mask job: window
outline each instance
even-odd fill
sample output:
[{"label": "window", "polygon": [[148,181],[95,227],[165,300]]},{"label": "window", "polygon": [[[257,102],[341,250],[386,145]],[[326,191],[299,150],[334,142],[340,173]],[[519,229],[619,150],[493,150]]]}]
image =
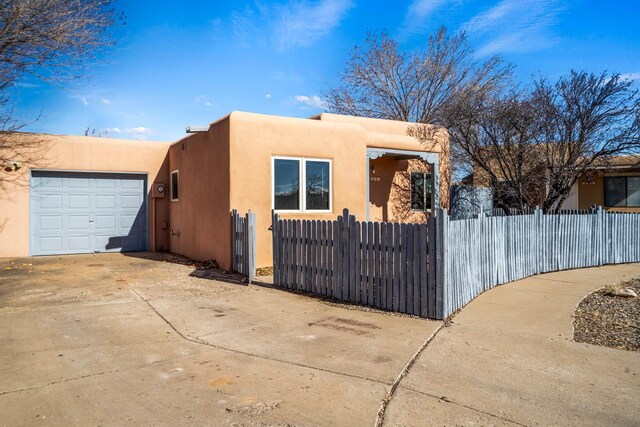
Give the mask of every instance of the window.
[{"label": "window", "polygon": [[171,172],[170,181],[171,200],[174,201],[178,201],[179,197],[179,174],[177,170]]},{"label": "window", "polygon": [[284,211],[331,211],[331,160],[292,158],[278,157],[273,159],[273,206],[275,210]]},{"label": "window", "polygon": [[411,209],[415,211],[427,211],[431,209],[431,173],[415,172],[411,174]]},{"label": "window", "polygon": [[640,176],[621,176],[617,177],[604,177],[604,202],[606,207],[640,207]]}]

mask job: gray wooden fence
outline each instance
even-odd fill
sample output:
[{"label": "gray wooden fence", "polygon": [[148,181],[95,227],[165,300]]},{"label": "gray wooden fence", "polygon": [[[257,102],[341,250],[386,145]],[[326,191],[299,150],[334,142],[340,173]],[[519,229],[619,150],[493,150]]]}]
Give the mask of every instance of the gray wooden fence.
[{"label": "gray wooden fence", "polygon": [[274,270],[274,286],[298,290],[331,297],[338,300],[432,318],[442,317],[439,300],[443,297],[436,292],[436,276],[429,266],[435,265],[435,241],[429,239],[435,221],[428,224],[412,224],[368,222],[360,222],[346,210],[334,221],[281,219],[278,214],[273,214],[272,223]]},{"label": "gray wooden fence", "polygon": [[525,215],[491,216],[480,215],[476,218],[452,221],[445,210],[438,210],[427,224],[360,222],[346,211],[335,221],[281,219],[276,213],[272,218],[274,273],[274,286],[324,295],[344,301],[437,319],[446,318],[481,293],[498,285],[540,273],[617,263],[640,262],[640,214],[612,213],[599,208],[587,211],[545,215],[537,209]]},{"label": "gray wooden fence", "polygon": [[249,211],[245,216],[241,216],[235,208],[231,213],[232,241],[232,265],[233,271],[244,275],[251,279],[255,277],[256,273],[256,216],[254,212]]},{"label": "gray wooden fence", "polygon": [[444,264],[441,278],[444,288],[444,313],[445,317],[462,307],[482,292],[498,285],[540,273],[577,268],[640,261],[640,214],[612,213],[599,208],[591,211],[543,215],[542,210],[535,210],[533,214],[489,217],[480,216],[475,219],[450,221],[446,211],[438,213],[441,230]]}]

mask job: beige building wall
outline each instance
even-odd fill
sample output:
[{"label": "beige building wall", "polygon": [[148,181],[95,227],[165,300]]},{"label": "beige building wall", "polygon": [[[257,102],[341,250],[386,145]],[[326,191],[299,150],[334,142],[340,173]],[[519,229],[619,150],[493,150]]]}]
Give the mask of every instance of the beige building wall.
[{"label": "beige building wall", "polygon": [[[345,207],[360,220],[365,220],[367,212],[367,183],[369,176],[366,159],[367,148],[381,148],[416,151],[426,151],[424,145],[406,134],[409,124],[387,120],[360,118],[328,114],[322,114],[314,120],[280,117],[238,112],[230,114],[230,139],[231,171],[230,206],[243,213],[250,209],[256,212],[257,242],[257,267],[272,265],[271,233],[268,229],[271,224],[272,194],[272,156],[330,159],[332,163],[332,213],[280,213],[281,218],[310,219],[335,219]],[[394,175],[425,166],[421,162],[392,160],[385,156],[378,160],[388,162],[388,173]],[[383,194],[370,182],[373,193],[370,202],[370,219],[374,220],[373,212],[379,204],[390,204],[389,196],[396,197],[398,192]],[[400,215],[400,210],[396,210],[395,220],[414,221],[425,221],[424,214]],[[441,162],[441,172],[448,174],[448,158]],[[438,143],[436,150],[442,148]]]},{"label": "beige building wall", "polygon": [[[367,213],[367,187],[371,184],[370,218],[374,220],[425,221],[424,214],[406,213],[392,204],[404,198],[410,204],[410,192],[397,189],[385,193],[383,186],[389,187],[412,170],[428,170],[426,165],[416,160],[399,160],[386,156],[372,162],[389,181],[379,183],[370,181],[367,166],[367,148],[382,148],[413,151],[439,151],[446,142],[445,137],[429,150],[407,134],[409,124],[385,120],[369,119],[323,114],[314,120],[235,112],[211,124],[208,131],[191,134],[172,144],[168,143],[65,136],[41,136],[48,145],[41,169],[105,172],[135,172],[148,174],[148,186],[150,191],[154,183],[166,183],[167,191],[164,199],[149,199],[149,224],[154,224],[149,233],[151,250],[166,250],[198,260],[215,259],[223,269],[231,269],[231,248],[230,211],[237,208],[242,214],[251,209],[257,213],[257,267],[268,266],[272,263],[271,231],[272,190],[272,157],[277,156],[331,160],[332,211],[320,213],[283,213],[282,218],[335,219],[345,207],[360,220],[365,220]],[[0,224],[4,223],[0,238],[0,256],[25,256],[29,254],[29,171],[24,168],[12,175],[15,182],[6,183],[0,205]],[[170,200],[170,171],[179,171],[179,196],[177,201]],[[440,158],[440,174],[448,176],[448,158]],[[441,192],[446,193],[447,181],[443,179]]]},{"label": "beige building wall", "polygon": [[257,244],[257,267],[268,266],[272,263],[271,233],[268,229],[271,224],[272,194],[272,157],[277,156],[328,159],[332,161],[332,213],[295,213],[281,214],[281,218],[318,219],[335,219],[345,207],[358,218],[366,218],[366,132],[362,127],[347,123],[326,123],[314,120],[278,117],[238,112],[233,112],[231,116],[231,162],[234,166],[231,170],[231,206],[243,213],[250,209],[256,212]]},{"label": "beige building wall", "polygon": [[178,170],[179,182],[179,200],[169,202],[170,210],[169,228],[171,252],[199,260],[215,259],[221,267],[228,270],[231,266],[231,245],[230,212],[232,208],[229,203],[230,174],[229,153],[229,118],[225,117],[212,124],[208,131],[192,134],[171,145],[169,156],[169,172]]},{"label": "beige building wall", "polygon": [[640,207],[609,207],[605,206],[604,193],[604,176],[640,176],[640,171],[631,171],[629,172],[608,172],[605,174],[599,173],[595,173],[591,180],[580,179],[578,183],[578,201],[579,209],[590,209],[593,205],[602,206],[609,211],[628,212],[633,212],[640,213]]},{"label": "beige building wall", "polygon": [[[104,138],[35,134],[17,134],[13,137],[29,141],[33,146],[29,154],[34,160],[33,168],[43,170],[98,172],[134,172],[148,175],[147,186],[150,191],[154,182],[165,182],[168,164],[167,153],[169,143],[164,142],[123,140],[110,138]],[[0,169],[2,188],[0,188],[0,257],[29,256],[29,190],[30,170],[27,166],[11,173]],[[155,230],[150,228],[148,247],[154,249],[153,235],[156,237],[155,248],[168,248],[168,237],[158,224],[168,219],[167,205],[161,201],[157,201],[155,215],[157,220]],[[153,214],[152,207],[153,201],[148,198],[149,216]],[[148,224],[152,225],[152,218],[148,218]],[[16,155],[15,161],[23,160]]]}]

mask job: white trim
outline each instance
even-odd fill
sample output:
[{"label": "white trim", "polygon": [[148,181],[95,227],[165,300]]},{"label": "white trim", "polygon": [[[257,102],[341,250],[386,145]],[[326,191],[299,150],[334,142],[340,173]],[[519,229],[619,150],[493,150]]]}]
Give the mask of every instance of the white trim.
[{"label": "white trim", "polygon": [[[178,169],[177,169],[170,172],[170,200],[171,202],[175,202],[179,201],[180,186],[179,171]],[[175,173],[177,177],[177,180],[178,198],[174,198],[173,191],[173,174]]]},{"label": "white trim", "polygon": [[[329,213],[333,212],[333,186],[334,182],[333,171],[333,163],[332,159],[326,158],[299,157],[289,156],[278,156],[272,156],[271,163],[271,207],[275,212],[280,213]],[[298,161],[299,187],[299,197],[298,202],[301,209],[275,210],[275,160],[291,160]],[[324,162],[329,164],[329,210],[306,209],[306,163],[310,161]]]}]

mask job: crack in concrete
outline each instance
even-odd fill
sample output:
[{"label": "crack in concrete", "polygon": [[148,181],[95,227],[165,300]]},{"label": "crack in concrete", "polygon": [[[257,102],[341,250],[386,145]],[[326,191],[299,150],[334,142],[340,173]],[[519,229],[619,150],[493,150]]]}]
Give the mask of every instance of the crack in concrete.
[{"label": "crack in concrete", "polygon": [[340,372],[295,362],[279,359],[257,354],[229,348],[213,344],[209,342],[200,339],[196,337],[192,337],[181,332],[166,318],[146,299],[141,296],[138,292],[133,289],[130,290],[135,294],[180,337],[185,340],[193,343],[247,356],[256,358],[300,367],[332,374],[366,381],[388,386],[392,385],[390,383],[357,375]]},{"label": "crack in concrete", "polygon": [[84,379],[96,376],[100,376],[112,373],[116,373],[120,371],[117,369],[115,370],[104,371],[98,373],[88,374],[81,376],[63,379],[55,381],[50,382],[42,385],[30,387],[19,389],[11,390],[0,392],[0,396],[15,393],[34,390],[41,389],[50,386],[77,380]]},{"label": "crack in concrete", "polygon": [[473,407],[464,404],[450,399],[444,396],[439,396],[435,395],[406,386],[401,386],[403,389],[411,391],[419,394],[437,399],[442,401],[448,403],[468,409],[486,415],[520,426],[524,427],[528,427],[528,424],[523,424],[508,418],[498,415]]},{"label": "crack in concrete", "polygon": [[406,364],[383,399],[379,408],[375,422],[375,427],[381,427],[384,422],[384,418],[387,407],[393,398],[396,390],[402,380],[407,374],[421,353],[436,336],[440,330],[447,324],[443,321],[438,327],[423,343]]}]

